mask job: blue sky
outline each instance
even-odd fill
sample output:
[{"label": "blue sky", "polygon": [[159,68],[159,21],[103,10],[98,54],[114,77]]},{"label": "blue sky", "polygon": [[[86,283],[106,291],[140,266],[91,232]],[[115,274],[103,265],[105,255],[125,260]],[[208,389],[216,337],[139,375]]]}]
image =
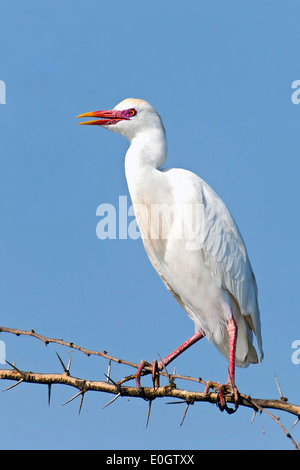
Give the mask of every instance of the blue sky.
[{"label": "blue sky", "polygon": [[[78,126],[75,117],[87,111],[110,108],[126,97],[147,99],[161,114],[167,133],[169,151],[167,165],[193,170],[208,182],[225,202],[236,220],[243,235],[258,282],[265,358],[262,365],[237,370],[237,384],[241,392],[257,397],[278,397],[274,373],[291,402],[300,403],[300,366],[292,363],[292,342],[300,339],[299,295],[299,136],[300,106],[292,103],[292,82],[300,78],[298,55],[300,7],[298,1],[206,2],[153,1],[109,2],[71,0],[44,2],[40,0],[1,1],[1,56],[0,79],[6,83],[6,105],[0,105],[0,189],[1,211],[0,260],[0,325],[34,330],[44,335],[61,338],[135,362],[166,355],[194,332],[193,323],[164,287],[147,258],[140,240],[98,240],[96,208],[103,203],[118,204],[119,196],[128,194],[124,171],[124,157],[128,144],[124,138],[99,128]],[[22,385],[0,395],[1,449],[165,449],[292,448],[281,430],[266,416],[257,416],[251,425],[252,412],[244,408],[230,417],[208,404],[190,406],[184,425],[179,426],[185,405],[166,405],[166,401],[154,401],[149,428],[145,429],[147,402],[122,398],[103,410],[110,397],[95,393],[86,394],[80,417],[77,402],[61,407],[74,391],[60,386],[54,387],[51,407],[47,406],[46,386]],[[1,334],[0,339],[5,341],[7,359],[23,370],[58,372],[60,368],[55,350],[68,362],[69,350],[50,345],[47,349],[38,341]],[[176,360],[176,372],[222,381],[227,378],[227,364],[215,347],[204,339]],[[72,372],[75,376],[102,380],[107,369],[106,360],[84,357],[72,351]],[[129,371],[113,364],[112,377],[118,380]],[[294,422],[293,417],[282,416],[282,422],[288,427]],[[299,442],[299,430],[296,426],[293,437]]]}]

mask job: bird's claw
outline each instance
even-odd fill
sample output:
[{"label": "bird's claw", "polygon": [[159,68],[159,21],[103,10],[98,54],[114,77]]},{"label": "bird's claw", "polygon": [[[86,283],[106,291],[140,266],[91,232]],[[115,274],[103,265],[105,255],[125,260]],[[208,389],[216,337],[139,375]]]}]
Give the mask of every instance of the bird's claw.
[{"label": "bird's claw", "polygon": [[[238,409],[239,405],[239,393],[237,388],[235,384],[229,383],[225,384],[221,384],[209,381],[206,384],[204,394],[209,395],[210,388],[213,388],[218,393],[217,400],[217,404],[221,412],[225,410],[228,414],[232,414]],[[233,396],[235,408],[228,408],[225,395],[231,394]]]},{"label": "bird's claw", "polygon": [[154,388],[159,388],[160,384],[160,377],[159,372],[161,369],[160,365],[155,358],[152,363],[152,379]]},{"label": "bird's claw", "polygon": [[[237,387],[234,385],[228,384],[224,384],[219,386],[218,395],[218,399],[217,403],[219,407],[220,411],[222,411],[227,410],[225,411],[229,414],[235,413],[239,406],[239,395]],[[234,402],[234,408],[229,408],[227,405],[226,399],[225,395],[231,394],[233,396]]]},{"label": "bird's claw", "polygon": [[[140,363],[135,377],[136,381],[136,386],[140,391],[142,388],[140,378],[141,378],[142,372],[145,366],[151,367],[151,371],[153,384],[154,388],[158,388],[160,384],[159,379],[159,371],[160,371],[162,367],[160,363],[159,364],[155,358],[152,363],[152,365],[148,362],[144,360],[143,359]],[[149,371],[145,371],[145,373],[150,373]]]},{"label": "bird's claw", "polygon": [[140,390],[142,389],[140,380],[142,372],[145,366],[150,366],[150,365],[147,361],[143,360],[142,359],[137,370],[137,372],[135,376],[136,382],[136,387]]}]

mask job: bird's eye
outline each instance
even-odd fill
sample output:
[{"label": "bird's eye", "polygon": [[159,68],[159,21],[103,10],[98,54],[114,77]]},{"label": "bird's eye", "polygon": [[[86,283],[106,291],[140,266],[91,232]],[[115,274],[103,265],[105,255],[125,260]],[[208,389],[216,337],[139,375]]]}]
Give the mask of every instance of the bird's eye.
[{"label": "bird's eye", "polygon": [[138,112],[134,109],[130,109],[128,112],[129,115],[131,116],[135,116],[137,113]]}]

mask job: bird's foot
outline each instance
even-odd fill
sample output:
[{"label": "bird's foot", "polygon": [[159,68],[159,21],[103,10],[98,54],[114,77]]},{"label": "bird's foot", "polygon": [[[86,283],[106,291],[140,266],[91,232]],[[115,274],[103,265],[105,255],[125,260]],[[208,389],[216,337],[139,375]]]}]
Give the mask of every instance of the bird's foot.
[{"label": "bird's foot", "polygon": [[[230,414],[234,413],[238,408],[239,404],[239,393],[237,388],[235,384],[227,383],[228,384],[223,384],[219,386],[219,401],[218,405],[220,410],[222,411],[226,410],[227,413]],[[225,394],[233,396],[234,406],[234,408],[229,408],[227,405]]]},{"label": "bird's foot", "polygon": [[140,363],[135,377],[136,381],[136,386],[140,391],[142,388],[140,379],[141,375],[145,375],[150,373],[150,371],[148,370],[144,370],[145,366],[150,367],[151,367],[151,371],[153,384],[154,388],[158,388],[159,386],[159,372],[162,368],[162,366],[160,362],[159,364],[155,358],[152,363],[152,365],[148,362],[144,360],[143,359]]},{"label": "bird's foot", "polygon": [[[212,381],[208,381],[205,388],[204,393],[209,396],[209,391],[211,388],[218,393],[217,404],[219,408],[222,413],[225,409],[228,414],[232,414],[238,409],[239,403],[239,393],[237,388],[235,384],[231,383],[231,381],[227,382],[227,384],[220,384]],[[233,397],[235,409],[227,407],[226,397],[225,395],[230,395]]]}]

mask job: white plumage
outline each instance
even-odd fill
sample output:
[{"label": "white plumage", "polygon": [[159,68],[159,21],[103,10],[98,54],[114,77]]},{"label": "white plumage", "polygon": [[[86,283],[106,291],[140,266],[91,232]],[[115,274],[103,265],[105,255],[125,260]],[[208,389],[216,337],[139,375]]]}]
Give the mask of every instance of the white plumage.
[{"label": "white plumage", "polygon": [[101,120],[87,122],[91,124],[97,124],[121,134],[129,139],[130,145],[125,157],[125,172],[138,224],[142,234],[145,249],[151,262],[166,286],[194,322],[196,331],[201,330],[208,338],[212,340],[225,357],[229,358],[229,337],[226,326],[232,317],[237,325],[236,365],[244,367],[259,360],[253,343],[253,331],[257,339],[260,361],[263,356],[259,308],[257,300],[257,288],[255,279],[242,237],[233,219],[225,205],[208,184],[195,174],[184,169],[160,169],[166,160],[167,146],[164,128],[160,117],[150,104],[143,100],[127,99],[120,103],[111,111],[88,113],[80,116],[102,117]]}]

